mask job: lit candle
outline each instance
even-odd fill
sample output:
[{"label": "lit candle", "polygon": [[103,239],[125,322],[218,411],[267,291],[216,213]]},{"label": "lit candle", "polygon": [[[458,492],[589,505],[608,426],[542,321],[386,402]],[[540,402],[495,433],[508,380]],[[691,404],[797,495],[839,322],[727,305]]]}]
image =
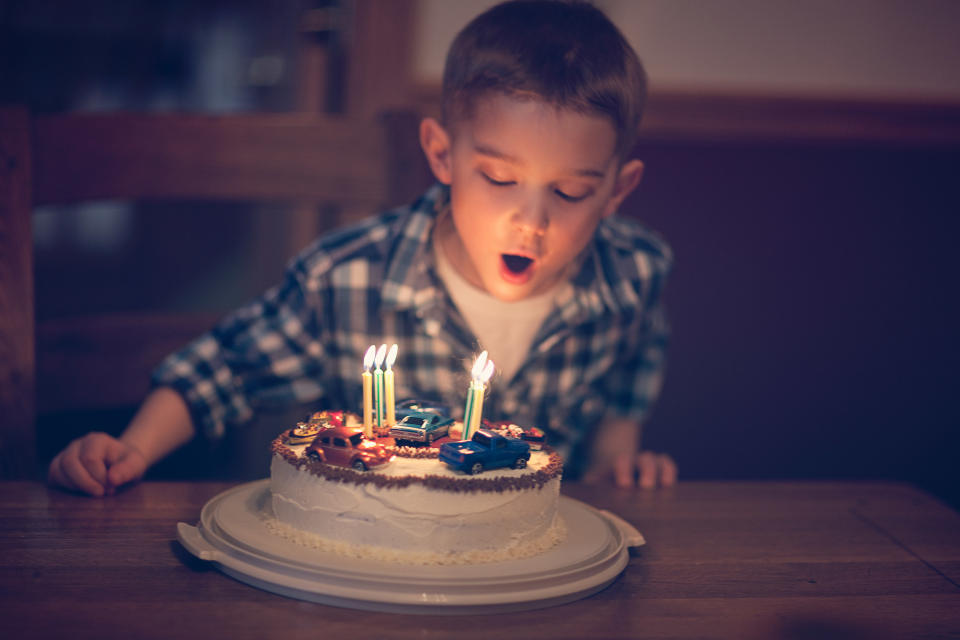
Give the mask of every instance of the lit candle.
[{"label": "lit candle", "polygon": [[389,350],[386,357],[384,377],[386,412],[386,424],[392,427],[395,423],[395,389],[394,374],[392,367],[396,360],[398,348],[398,344],[393,344]]},{"label": "lit candle", "polygon": [[364,356],[362,378],[363,400],[363,426],[365,438],[373,438],[372,428],[373,412],[373,406],[372,377],[370,370],[373,365],[376,349],[375,345],[371,345],[366,352]]},{"label": "lit candle", "polygon": [[470,440],[470,428],[473,418],[475,399],[475,393],[476,381],[479,371],[481,371],[487,358],[487,352],[483,351],[475,360],[471,372],[471,381],[468,390],[463,420],[463,425],[461,438],[464,440]]},{"label": "lit candle", "polygon": [[382,427],[384,423],[385,417],[384,409],[385,405],[384,398],[384,387],[382,366],[386,356],[386,345],[382,344],[376,352],[375,361],[375,369],[373,375],[374,399],[374,422],[377,427]]},{"label": "lit candle", "polygon": [[477,407],[478,401],[482,402],[481,392],[475,380],[471,382],[468,392],[468,412],[465,418],[462,437],[465,441],[471,439],[476,429]]},{"label": "lit candle", "polygon": [[471,373],[472,378],[468,393],[464,417],[464,422],[462,440],[469,440],[480,426],[482,418],[482,409],[486,383],[492,375],[494,370],[494,363],[488,360],[487,352],[483,351],[475,361]]},{"label": "lit candle", "polygon": [[479,429],[482,423],[482,411],[485,393],[485,383],[492,377],[494,370],[494,365],[493,361],[488,360],[477,382],[477,398],[475,402],[475,417],[472,431],[474,432]]}]

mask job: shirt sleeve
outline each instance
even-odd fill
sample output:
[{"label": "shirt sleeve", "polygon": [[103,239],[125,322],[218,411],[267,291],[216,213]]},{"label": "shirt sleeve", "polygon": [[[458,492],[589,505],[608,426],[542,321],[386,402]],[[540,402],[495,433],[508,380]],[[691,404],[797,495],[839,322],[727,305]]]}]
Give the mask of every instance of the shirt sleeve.
[{"label": "shirt sleeve", "polygon": [[152,386],[167,386],[180,393],[188,405],[196,427],[208,437],[218,438],[224,435],[226,424],[240,424],[250,420],[256,408],[312,402],[322,394],[321,373],[324,351],[317,320],[316,294],[307,291],[304,272],[291,266],[280,285],[267,291],[262,297],[228,315],[211,330],[164,360],[153,373]]},{"label": "shirt sleeve", "polygon": [[644,313],[636,341],[621,352],[622,356],[613,369],[614,373],[605,384],[607,392],[607,418],[625,418],[638,422],[644,422],[658,397],[663,384],[666,362],[666,354],[669,341],[669,328],[664,305],[659,302]]}]

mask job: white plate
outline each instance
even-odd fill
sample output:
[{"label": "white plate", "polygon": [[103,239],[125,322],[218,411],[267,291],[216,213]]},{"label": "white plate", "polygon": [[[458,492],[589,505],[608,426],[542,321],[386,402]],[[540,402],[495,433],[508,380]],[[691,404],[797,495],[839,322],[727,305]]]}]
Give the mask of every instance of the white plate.
[{"label": "white plate", "polygon": [[178,540],[196,557],[215,563],[224,573],[256,587],[293,598],[358,609],[410,613],[451,614],[522,610],[562,604],[588,596],[608,586],[628,564],[628,547],[643,544],[643,538],[632,526],[610,513],[561,495],[559,509],[568,531],[565,541],[538,556],[504,562],[464,565],[429,566],[394,564],[354,559],[306,547],[272,534],[264,523],[272,514],[268,479],[236,486],[211,499],[203,508],[198,526],[178,523]]}]

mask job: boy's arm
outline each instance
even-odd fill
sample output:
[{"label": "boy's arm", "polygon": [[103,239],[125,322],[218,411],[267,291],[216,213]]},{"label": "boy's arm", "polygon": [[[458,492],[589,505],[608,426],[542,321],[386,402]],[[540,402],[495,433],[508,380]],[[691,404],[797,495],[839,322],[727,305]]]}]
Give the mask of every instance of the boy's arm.
[{"label": "boy's arm", "polygon": [[281,283],[258,298],[228,314],[209,331],[164,359],[152,374],[153,387],[168,387],[177,391],[185,402],[197,432],[213,440],[223,437],[228,425],[237,426],[249,422],[258,407],[269,406],[277,407],[311,403],[323,394],[323,371],[330,337],[320,316],[334,292],[328,278],[318,278],[312,283],[303,260],[297,259],[287,270]]},{"label": "boy's arm", "polygon": [[605,380],[609,413],[599,424],[593,438],[589,462],[583,478],[587,482],[613,481],[617,486],[650,488],[675,485],[677,478],[677,467],[670,455],[641,450],[642,423],[661,392],[669,333],[665,310],[662,304],[652,303],[646,314],[640,340],[636,347],[622,350],[621,358],[613,368],[618,374]]},{"label": "boy's arm", "polygon": [[584,476],[584,483],[596,483],[613,481],[616,486],[623,488],[637,487],[650,488],[675,485],[677,478],[677,467],[670,455],[640,450],[641,426],[638,422],[624,418],[609,418],[600,425],[596,433],[591,453],[591,459]]},{"label": "boy's arm", "polygon": [[96,496],[111,495],[117,487],[140,478],[149,467],[192,438],[195,432],[187,405],[178,393],[168,388],[160,387],[150,393],[129,425],[119,439],[102,432],[90,433],[72,442],[51,461],[48,477],[50,483]]},{"label": "boy's arm", "polygon": [[255,403],[265,398],[274,403],[281,401],[308,403],[320,395],[320,365],[324,360],[324,347],[315,330],[319,307],[317,287],[306,286],[305,258],[296,260],[286,272],[283,282],[252,302],[226,316],[218,325],[163,361],[153,373],[153,390],[119,440],[103,433],[90,433],[72,443],[50,463],[49,482],[97,496],[112,493],[117,486],[140,478],[146,469],[201,431],[213,438],[222,436],[226,423],[241,424],[251,417]]}]

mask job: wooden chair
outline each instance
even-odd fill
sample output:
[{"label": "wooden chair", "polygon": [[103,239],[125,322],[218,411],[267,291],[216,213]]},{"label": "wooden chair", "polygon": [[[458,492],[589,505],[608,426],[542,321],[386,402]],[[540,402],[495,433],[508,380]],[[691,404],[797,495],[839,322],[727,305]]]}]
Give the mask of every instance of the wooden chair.
[{"label": "wooden chair", "polygon": [[220,116],[122,113],[32,116],[24,108],[0,108],[0,478],[28,476],[36,466],[35,422],[38,412],[83,407],[135,405],[147,391],[150,371],[166,354],[213,325],[215,315],[174,313],[103,315],[35,324],[31,216],[34,207],[109,198],[150,199],[284,200],[312,206],[336,207],[340,220],[410,200],[428,181],[417,143],[416,117],[411,113],[392,113],[372,120],[302,113],[225,115]]}]

